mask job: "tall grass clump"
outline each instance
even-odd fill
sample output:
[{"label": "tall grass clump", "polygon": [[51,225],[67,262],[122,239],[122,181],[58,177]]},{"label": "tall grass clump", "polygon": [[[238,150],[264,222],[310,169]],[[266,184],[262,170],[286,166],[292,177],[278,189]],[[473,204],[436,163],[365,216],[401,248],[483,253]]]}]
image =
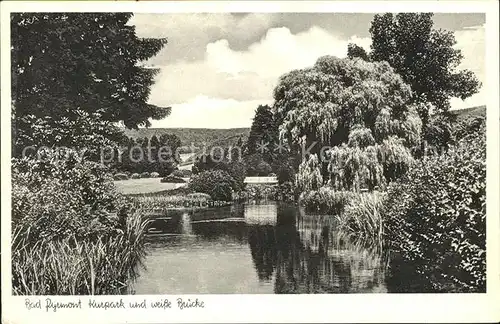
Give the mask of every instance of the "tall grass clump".
[{"label": "tall grass clump", "polygon": [[144,237],[146,222],[142,220],[142,213],[138,212],[127,219],[127,223],[123,231],[106,238],[98,238],[94,240],[81,240],[73,236],[59,240],[41,240],[33,244],[22,239],[16,239],[12,249],[13,293],[17,295],[87,295],[120,294],[126,289],[130,281],[137,277],[137,270],[145,256]]},{"label": "tall grass clump", "polygon": [[377,192],[371,192],[367,193],[352,194],[349,201],[345,207],[343,212],[336,215],[338,222],[338,231],[348,238],[363,242],[367,245],[371,246],[382,247],[384,232],[383,220],[381,212],[382,205],[384,194]]},{"label": "tall grass clump", "polygon": [[107,294],[118,293],[134,278],[136,271],[145,252],[143,240],[146,226],[141,211],[132,203],[115,191],[111,177],[104,166],[91,162],[78,162],[73,158],[63,160],[51,159],[46,161],[25,159],[13,160],[12,187],[12,281],[14,294],[40,295],[79,294]]},{"label": "tall grass clump", "polygon": [[322,213],[326,213],[335,215],[339,214],[343,212],[344,208],[349,201],[353,193],[348,191],[338,191],[328,186],[324,186],[316,190],[305,191],[301,194],[299,198],[299,203],[304,206],[307,211],[311,212]]}]

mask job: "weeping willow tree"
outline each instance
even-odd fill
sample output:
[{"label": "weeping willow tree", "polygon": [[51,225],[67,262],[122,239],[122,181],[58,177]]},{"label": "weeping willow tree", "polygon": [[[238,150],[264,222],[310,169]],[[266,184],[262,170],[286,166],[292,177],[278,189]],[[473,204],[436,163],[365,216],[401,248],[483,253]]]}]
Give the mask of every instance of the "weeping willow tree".
[{"label": "weeping willow tree", "polygon": [[411,150],[419,144],[422,125],[412,98],[411,89],[386,62],[369,62],[359,59],[339,59],[330,55],[319,58],[313,67],[292,71],[282,76],[274,92],[274,113],[278,120],[281,139],[298,153],[302,153],[303,165],[300,170],[307,170],[305,165],[311,162],[309,156],[316,155],[320,161],[323,180],[338,189],[354,189],[363,186],[372,189],[377,186],[383,186],[406,171],[413,160]]},{"label": "weeping willow tree", "polygon": [[310,155],[308,159],[304,160],[304,161],[299,167],[298,173],[296,175],[296,183],[298,190],[303,191],[307,191],[318,190],[323,184],[323,178],[321,173],[320,162],[316,155]]}]

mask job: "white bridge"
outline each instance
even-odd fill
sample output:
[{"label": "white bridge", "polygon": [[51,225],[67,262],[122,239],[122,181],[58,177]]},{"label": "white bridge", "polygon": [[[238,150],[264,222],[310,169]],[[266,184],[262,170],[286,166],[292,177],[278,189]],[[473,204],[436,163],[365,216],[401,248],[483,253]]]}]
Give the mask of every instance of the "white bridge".
[{"label": "white bridge", "polygon": [[257,177],[246,177],[244,181],[244,183],[249,184],[277,184],[278,182],[277,177],[261,177],[255,176]]}]

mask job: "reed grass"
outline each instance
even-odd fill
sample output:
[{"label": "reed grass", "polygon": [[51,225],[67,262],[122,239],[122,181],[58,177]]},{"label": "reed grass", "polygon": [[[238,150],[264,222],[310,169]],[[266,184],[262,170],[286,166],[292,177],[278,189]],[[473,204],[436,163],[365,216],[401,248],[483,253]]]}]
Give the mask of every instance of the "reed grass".
[{"label": "reed grass", "polygon": [[299,198],[299,204],[305,207],[308,212],[330,214],[339,214],[343,212],[344,208],[350,199],[353,193],[349,191],[337,191],[332,188],[325,186],[313,191],[306,191],[301,194]]},{"label": "reed grass", "polygon": [[345,207],[343,212],[336,215],[338,222],[338,231],[347,239],[354,239],[359,242],[364,242],[365,245],[375,246],[381,249],[383,244],[384,233],[383,218],[381,212],[383,198],[384,194],[377,192],[370,192],[368,193],[353,194]]},{"label": "reed grass", "polygon": [[[146,253],[144,245],[145,232],[147,223],[143,220],[141,211],[137,211],[127,218],[125,228],[112,236],[95,240],[69,238],[61,240],[41,240],[33,244],[15,236],[12,249],[12,272],[13,294],[18,295],[87,295],[120,294],[137,275],[137,271]],[[14,233],[19,232],[14,229]]]},{"label": "reed grass", "polygon": [[192,193],[185,195],[163,196],[140,196],[134,197],[135,202],[138,203],[141,208],[147,212],[154,212],[160,210],[179,208],[201,208],[223,206],[230,204],[232,202],[220,201],[213,201],[208,194],[200,193]]}]

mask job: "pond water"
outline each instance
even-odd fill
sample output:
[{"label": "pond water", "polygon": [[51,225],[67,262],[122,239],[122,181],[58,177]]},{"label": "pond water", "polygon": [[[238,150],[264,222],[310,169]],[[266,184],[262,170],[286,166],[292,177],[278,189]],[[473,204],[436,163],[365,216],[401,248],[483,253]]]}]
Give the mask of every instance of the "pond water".
[{"label": "pond water", "polygon": [[145,269],[141,270],[139,276],[132,286],[131,293],[140,294],[214,294],[237,293],[247,294],[300,293],[380,293],[389,291],[386,282],[386,263],[380,254],[357,245],[340,240],[331,216],[308,215],[297,207],[271,202],[257,204],[238,204],[227,207],[199,210],[177,210],[167,211],[166,216],[151,223],[148,238],[148,255],[144,261]]}]

